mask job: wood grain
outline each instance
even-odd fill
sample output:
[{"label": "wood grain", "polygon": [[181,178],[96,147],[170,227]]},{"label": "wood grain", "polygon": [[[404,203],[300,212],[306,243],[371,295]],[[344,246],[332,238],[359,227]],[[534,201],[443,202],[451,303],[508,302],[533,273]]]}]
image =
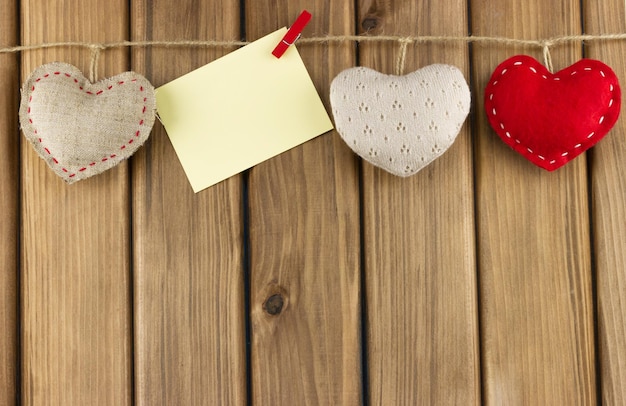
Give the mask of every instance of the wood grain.
[{"label": "wood grain", "polygon": [[[151,137],[130,162],[69,187],[53,174],[18,132],[19,84],[40,64],[56,60],[72,63],[88,73],[89,51],[60,48],[0,56],[0,210],[0,404],[117,405],[209,404],[346,405],[446,404],[529,405],[626,404],[626,234],[625,125],[624,119],[591,151],[551,174],[535,167],[503,144],[487,124],[482,101],[485,86],[496,64],[519,52],[541,58],[541,50],[492,44],[472,45],[471,62],[467,45],[416,44],[408,46],[405,73],[434,62],[459,66],[472,86],[473,112],[451,149],[417,175],[402,180],[357,159],[334,131],[195,195],[162,126],[157,122]],[[623,32],[626,26],[624,3],[617,0],[528,0],[523,2],[445,0],[273,1],[183,0],[179,1],[121,0],[8,0],[0,2],[0,47],[20,42],[209,39],[255,39],[291,23],[304,7],[314,15],[304,37],[342,34],[465,35],[471,25],[474,34],[531,39],[578,33],[583,29],[592,34]],[[100,77],[134,69],[159,86],[233,50],[150,47],[104,51],[100,59]],[[329,83],[340,70],[360,64],[393,74],[398,45],[300,44],[298,49],[327,108]],[[624,84],[625,41],[586,43],[585,55],[611,65]],[[561,69],[582,57],[580,43],[552,48],[554,68]],[[250,345],[250,364],[246,364],[246,345]],[[594,321],[594,279],[597,313]]]},{"label": "wood grain", "polygon": [[[475,46],[473,60],[475,69],[474,92],[476,103],[476,192],[481,312],[482,362],[484,397],[487,404],[528,404],[595,404],[596,396],[594,338],[586,161],[584,155],[551,174],[536,167],[508,148],[489,127],[481,101],[487,81],[499,62],[518,53],[530,54],[540,59],[540,50]],[[492,35],[519,38],[539,38],[580,33],[580,2],[573,0],[537,0],[515,3],[492,0],[476,0],[471,3],[473,35]],[[554,66],[557,71],[581,58],[580,48],[573,45],[560,47],[552,51]]]},{"label": "wood grain", "polygon": [[[591,151],[591,164],[592,212],[596,274],[599,344],[601,395],[602,403],[608,405],[626,404],[626,313],[626,273],[626,209],[624,202],[626,195],[626,180],[623,175],[623,164],[626,160],[626,123],[624,119],[624,105],[622,104],[622,118],[608,135]],[[626,12],[624,2],[615,0],[583,1],[585,32],[592,34],[623,32],[626,27]],[[603,61],[614,69],[623,87],[625,82],[624,65],[626,55],[624,43],[591,43],[585,49],[585,56]]]},{"label": "wood grain", "polygon": [[[354,156],[335,132],[330,132],[280,155],[252,169],[249,178],[250,208],[252,365],[251,363],[253,404],[310,405],[326,404],[357,405],[362,403],[360,328],[359,211],[358,171]],[[351,3],[335,1],[293,1],[280,3],[254,0],[246,2],[246,32],[248,40],[253,40],[281,27],[290,25],[305,7],[314,17],[304,33],[305,37],[328,33],[349,34],[353,29],[353,11]],[[328,89],[331,79],[341,70],[355,64],[354,48],[349,43],[330,47],[317,45],[298,48],[328,111]],[[282,299],[282,308],[271,307]]]},{"label": "wood grain", "polygon": [[[241,176],[236,176],[206,190],[194,194],[163,127],[157,122],[151,138],[133,161],[133,229],[134,233],[136,401],[137,405],[192,404],[238,405],[246,402],[245,330],[243,248],[242,185]],[[137,40],[207,39],[239,40],[239,3],[230,1],[191,0],[160,2],[133,0],[132,5],[132,39]],[[211,61],[231,50],[215,50],[160,48],[133,51],[133,69],[145,73],[155,86],[159,86]]]},{"label": "wood grain", "polygon": [[[0,150],[4,151],[0,164],[0,240],[3,244],[0,253],[0,404],[5,405],[13,404],[17,398],[18,372],[18,299],[19,295],[18,282],[18,249],[19,215],[18,198],[19,176],[19,134],[17,116],[19,93],[19,55],[0,55],[0,118]],[[0,45],[16,45],[19,41],[17,1],[5,1],[0,3]]]},{"label": "wood grain", "polygon": [[[131,375],[130,250],[128,171],[125,163],[96,177],[68,186],[47,167],[26,141],[22,141],[22,305],[23,315],[22,400],[24,404],[131,404]],[[123,0],[100,1],[92,0],[63,2],[63,8],[54,0],[21,0],[22,43],[29,44],[50,41],[118,41],[127,38],[128,8]],[[59,60],[74,64],[87,73],[90,52],[73,49],[51,49],[46,51],[23,52],[22,81],[41,63]],[[117,74],[128,69],[128,59],[123,51],[111,51],[102,56],[100,71],[105,75]]]},{"label": "wood grain", "polygon": [[[366,288],[367,296],[367,348],[369,371],[369,397],[372,404],[480,404],[480,392],[473,210],[472,169],[470,127],[466,124],[452,147],[440,158],[410,178],[398,178],[368,164],[363,163],[363,196]],[[369,30],[369,35],[386,34],[411,35],[464,35],[467,31],[467,4],[461,0],[439,1],[421,0],[382,2],[361,1],[359,6],[361,30]],[[468,48],[460,45],[421,45],[408,48],[405,73],[433,63],[445,63],[457,66],[469,77]],[[398,45],[361,46],[359,64],[388,73],[394,73]]]}]

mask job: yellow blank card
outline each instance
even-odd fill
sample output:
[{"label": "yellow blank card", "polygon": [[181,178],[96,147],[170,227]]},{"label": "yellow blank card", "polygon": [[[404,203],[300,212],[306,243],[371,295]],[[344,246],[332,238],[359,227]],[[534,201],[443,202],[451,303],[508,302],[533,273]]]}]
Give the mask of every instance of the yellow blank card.
[{"label": "yellow blank card", "polygon": [[279,60],[270,53],[287,32],[283,28],[196,70],[158,88],[156,94],[158,115],[166,130],[194,191],[197,192],[309,140],[332,129],[332,123],[318,95],[295,46],[291,46]]}]

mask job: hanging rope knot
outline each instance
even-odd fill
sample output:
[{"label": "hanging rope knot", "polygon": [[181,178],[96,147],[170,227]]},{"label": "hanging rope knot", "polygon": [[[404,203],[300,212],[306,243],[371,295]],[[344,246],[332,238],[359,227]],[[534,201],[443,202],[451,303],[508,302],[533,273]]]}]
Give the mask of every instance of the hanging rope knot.
[{"label": "hanging rope knot", "polygon": [[545,65],[549,72],[553,73],[553,67],[552,60],[549,48],[554,45],[554,40],[550,39],[544,39],[539,42],[539,44],[542,48],[544,61],[544,65]]},{"label": "hanging rope knot", "polygon": [[408,45],[414,42],[414,39],[410,37],[402,37],[397,40],[400,46],[398,57],[396,61],[396,75],[401,76],[404,72],[406,56],[406,52]]},{"label": "hanging rope knot", "polygon": [[97,79],[97,68],[99,56],[101,51],[107,48],[102,44],[89,44],[88,47],[91,53],[90,66],[89,79],[91,83],[95,83]]}]

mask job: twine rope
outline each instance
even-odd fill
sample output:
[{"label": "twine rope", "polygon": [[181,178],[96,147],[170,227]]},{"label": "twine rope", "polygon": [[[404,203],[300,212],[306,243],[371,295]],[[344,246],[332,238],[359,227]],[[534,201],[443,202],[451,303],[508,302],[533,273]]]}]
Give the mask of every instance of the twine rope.
[{"label": "twine rope", "polygon": [[[545,67],[552,73],[553,67],[550,48],[570,43],[583,42],[626,40],[626,33],[614,33],[594,35],[588,34],[558,36],[544,39],[523,39],[489,36],[399,36],[387,35],[379,36],[357,35],[332,35],[316,37],[300,38],[297,43],[301,45],[314,44],[328,44],[349,42],[364,43],[398,43],[399,49],[395,66],[397,75],[403,74],[405,66],[407,48],[409,44],[437,43],[441,44],[458,43],[530,47],[542,50]],[[150,41],[124,41],[104,43],[82,42],[53,42],[28,45],[9,46],[0,48],[0,54],[21,52],[53,48],[85,48],[91,52],[89,80],[93,82],[97,79],[97,69],[98,61],[101,51],[118,48],[129,47],[141,48],[152,47],[161,47],[170,48],[174,47],[199,48],[235,48],[247,45],[248,41],[192,40],[185,40],[163,41],[154,40]]]},{"label": "twine rope", "polygon": [[549,72],[553,73],[553,67],[551,55],[549,49],[549,48],[552,44],[550,40],[545,40],[544,42],[543,40],[542,51],[544,60],[544,64],[548,70]]},{"label": "twine rope", "polygon": [[396,62],[396,75],[400,76],[403,75],[405,66],[407,48],[410,43],[414,41],[409,38],[398,39],[398,42],[400,47],[398,56]]},{"label": "twine rope", "polygon": [[91,57],[90,64],[89,79],[91,83],[95,83],[97,79],[97,70],[98,62],[100,51],[104,49],[101,45],[93,44],[95,45],[90,46]]}]

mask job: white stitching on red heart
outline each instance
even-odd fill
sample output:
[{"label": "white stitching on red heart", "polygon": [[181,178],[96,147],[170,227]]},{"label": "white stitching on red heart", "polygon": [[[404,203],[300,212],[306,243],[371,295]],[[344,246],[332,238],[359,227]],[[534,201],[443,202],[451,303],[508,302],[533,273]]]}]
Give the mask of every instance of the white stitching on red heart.
[{"label": "white stitching on red heart", "polygon": [[[533,150],[522,144],[520,140],[516,138],[507,131],[504,133],[508,138],[512,138],[515,142],[523,147],[525,147],[528,152],[537,156],[540,160],[545,160],[545,157],[539,154],[533,152]],[[613,107],[615,96],[613,95],[614,91],[614,85],[610,84],[610,91],[612,96],[608,104],[609,110]],[[494,106],[491,112],[487,112],[487,114],[491,114],[493,118],[497,116],[497,112]],[[518,61],[512,64],[515,67],[519,67],[523,66],[523,61]],[[570,151],[566,151],[560,154],[563,158],[569,155]],[[503,122],[499,122],[500,129],[505,130],[505,125]],[[500,77],[507,73],[508,68],[504,68],[502,71]],[[586,138],[590,139],[595,135],[595,131],[589,134]],[[589,72],[594,70],[588,66],[582,69]],[[602,124],[605,118],[606,114],[599,119],[599,124]],[[570,149],[577,149],[583,145],[579,143]],[[605,73],[601,70],[599,70],[600,75],[604,78],[606,77]],[[535,74],[539,73],[532,67],[528,68]],[[492,101],[494,95],[492,91],[489,96],[489,100]],[[556,163],[556,160],[552,160],[548,162],[553,165]],[[492,86],[496,86],[498,82],[496,79],[492,84]],[[553,80],[560,81],[560,77],[554,77]],[[578,73],[574,70],[570,75],[572,76]],[[549,78],[545,75],[541,75],[544,80]]]}]

